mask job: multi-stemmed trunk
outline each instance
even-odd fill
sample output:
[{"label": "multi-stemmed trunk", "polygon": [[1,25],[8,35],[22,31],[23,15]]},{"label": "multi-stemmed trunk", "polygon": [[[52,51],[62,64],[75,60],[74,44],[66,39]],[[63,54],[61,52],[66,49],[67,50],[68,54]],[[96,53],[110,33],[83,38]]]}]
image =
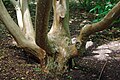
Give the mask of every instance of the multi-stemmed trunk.
[{"label": "multi-stemmed trunk", "polygon": [[[18,25],[15,23],[9,14],[4,6],[2,0],[0,2],[0,18],[4,23],[6,26],[6,27],[10,32],[14,38],[17,43],[17,47],[18,46],[29,52],[35,56],[40,60],[41,68],[44,72],[47,72],[62,73],[68,68],[67,63],[70,58],[80,54],[81,52],[82,54],[85,50],[85,45],[88,38],[91,34],[105,29],[112,23],[115,18],[119,16],[120,12],[120,0],[116,5],[100,22],[92,24],[86,25],[82,28],[80,34],[76,39],[77,39],[75,44],[72,44],[71,41],[70,33],[69,28],[69,0],[38,0],[37,4],[36,13],[35,27],[33,29],[33,25],[32,23],[27,0],[21,0],[15,1],[17,0],[11,0],[11,1],[15,8],[17,15]],[[52,26],[49,32],[48,31],[49,17],[52,6],[53,6],[53,11],[54,15],[53,22]]]}]

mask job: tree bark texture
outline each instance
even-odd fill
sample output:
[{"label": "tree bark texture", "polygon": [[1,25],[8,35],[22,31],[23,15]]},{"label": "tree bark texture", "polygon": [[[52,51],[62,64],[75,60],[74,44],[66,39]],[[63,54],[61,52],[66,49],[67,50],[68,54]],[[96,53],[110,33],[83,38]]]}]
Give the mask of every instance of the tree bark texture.
[{"label": "tree bark texture", "polygon": [[[19,11],[21,10],[22,13],[20,13],[21,15],[17,15],[20,16],[22,15],[23,28],[23,30],[20,24],[17,25],[13,20],[9,14],[4,6],[2,0],[0,2],[0,19],[3,21],[7,28],[15,39],[19,46],[20,47],[21,47],[27,51],[34,55],[40,60],[42,67],[43,68],[45,72],[60,73],[60,74],[65,72],[64,71],[68,68],[67,63],[70,58],[84,52],[85,50],[85,45],[87,40],[90,35],[96,32],[106,29],[113,21],[114,20],[119,16],[120,12],[120,0],[113,9],[99,22],[91,24],[86,25],[81,29],[80,34],[77,38],[77,42],[74,44],[71,43],[71,40],[69,28],[69,0],[38,0],[37,5],[37,9],[36,7],[37,12],[36,12],[35,31],[32,24],[28,7],[26,0],[20,0],[21,6],[21,8],[19,5]],[[51,28],[49,32],[48,31],[48,26],[50,12],[52,5],[53,3],[53,10],[54,14],[53,23]],[[14,2],[16,0],[10,0]],[[13,5],[17,5],[16,3]],[[21,23],[21,19],[17,19],[20,20]]]},{"label": "tree bark texture", "polygon": [[76,46],[78,44],[79,45],[78,48],[79,52],[81,52],[85,51],[85,46],[86,42],[90,35],[96,32],[102,31],[103,30],[109,27],[116,18],[120,16],[120,0],[108,13],[100,22],[95,23],[86,25],[81,29],[80,34],[77,39],[78,40]]},{"label": "tree bark texture", "polygon": [[37,7],[36,12],[37,10],[36,15],[36,20],[35,24],[36,32],[36,43],[42,48],[48,52],[50,52],[48,50],[48,46],[49,46],[47,37],[48,29],[49,17],[50,11],[52,7],[52,0],[38,0],[37,5]]},{"label": "tree bark texture", "polygon": [[20,28],[13,20],[6,9],[2,1],[2,0],[0,2],[0,10],[3,10],[1,11],[0,12],[0,18],[4,23],[6,26],[6,27],[12,35],[18,44],[18,46],[24,49],[34,55],[41,61],[43,61],[44,57],[45,59],[46,52],[35,43],[36,42],[32,40],[27,38],[26,37]]}]

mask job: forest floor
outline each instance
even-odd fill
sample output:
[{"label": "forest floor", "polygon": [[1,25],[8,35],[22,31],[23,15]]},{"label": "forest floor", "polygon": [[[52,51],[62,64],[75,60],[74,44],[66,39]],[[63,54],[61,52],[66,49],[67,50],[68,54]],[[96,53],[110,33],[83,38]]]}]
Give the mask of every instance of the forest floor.
[{"label": "forest floor", "polygon": [[[13,39],[9,33],[5,28],[4,25],[2,28],[0,25],[0,80],[120,80],[120,30],[118,30],[118,27],[120,27],[120,24],[111,25],[116,27],[112,28],[102,31],[91,36],[89,42],[87,43],[91,43],[93,44],[92,47],[87,49],[86,53],[88,53],[89,54],[83,57],[79,57],[74,58],[74,60],[76,64],[74,67],[67,72],[62,75],[54,77],[51,75],[47,75],[43,73],[42,74],[40,70],[40,66],[29,54],[25,54],[25,53],[22,49],[18,48],[12,44]],[[88,23],[92,21],[89,20],[93,18],[93,15],[87,13],[83,11],[81,13],[76,10],[77,11],[72,11],[75,13],[70,14],[70,29],[72,37],[72,38],[77,36],[79,34],[81,26]]]}]

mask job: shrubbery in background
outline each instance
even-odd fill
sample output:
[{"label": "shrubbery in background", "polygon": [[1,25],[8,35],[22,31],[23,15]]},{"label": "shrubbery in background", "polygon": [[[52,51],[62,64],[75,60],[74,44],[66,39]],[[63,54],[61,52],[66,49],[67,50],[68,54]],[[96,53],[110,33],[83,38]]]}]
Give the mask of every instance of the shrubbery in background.
[{"label": "shrubbery in background", "polygon": [[80,10],[84,10],[88,12],[93,13],[96,15],[96,19],[93,20],[93,22],[97,22],[101,20],[112,8],[114,5],[115,7],[115,4],[120,0],[70,0],[70,9],[77,10],[75,9],[82,11]]}]

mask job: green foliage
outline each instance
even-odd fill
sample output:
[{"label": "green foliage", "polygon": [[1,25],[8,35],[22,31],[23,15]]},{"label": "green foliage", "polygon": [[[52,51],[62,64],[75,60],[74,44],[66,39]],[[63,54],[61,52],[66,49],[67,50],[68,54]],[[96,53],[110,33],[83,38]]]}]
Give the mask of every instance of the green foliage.
[{"label": "green foliage", "polygon": [[92,0],[79,0],[79,3],[80,7],[87,11],[93,8],[94,7],[93,2]]},{"label": "green foliage", "polygon": [[93,22],[97,22],[101,20],[113,7],[114,5],[115,7],[115,4],[120,0],[74,0],[70,1],[69,5],[70,3],[70,9],[72,9],[72,11],[77,10],[81,10],[79,11],[83,10],[88,12],[93,13],[96,15],[96,19],[94,20],[93,21]]},{"label": "green foliage", "polygon": [[40,71],[41,71],[41,69],[36,67],[37,68],[33,68],[33,70],[37,72]]},{"label": "green foliage", "polygon": [[[96,22],[95,23],[100,21],[112,8],[116,5],[119,0],[96,0],[98,1],[94,0],[94,5],[95,3],[94,8],[90,9],[89,11],[90,13],[94,13],[96,16],[96,18],[92,20],[94,21],[92,22]],[[119,35],[120,31],[119,32],[120,27],[119,26],[120,22],[120,18],[118,17],[113,23],[108,30],[100,31],[102,32],[98,33],[100,32],[96,33],[96,36],[97,40],[98,38],[102,39],[103,38],[107,40],[112,40],[116,39]]]},{"label": "green foliage", "polygon": [[97,22],[101,20],[113,7],[114,5],[115,7],[115,4],[119,1],[115,0],[101,0],[103,1],[99,0],[98,1],[93,3],[95,4],[94,8],[92,8],[89,12],[96,14],[97,19],[96,19],[92,22]]},{"label": "green foliage", "polygon": [[88,11],[94,7],[93,4],[92,0],[78,0],[76,1],[74,0],[69,3],[70,5],[70,9],[77,10],[75,9],[82,10]]}]

